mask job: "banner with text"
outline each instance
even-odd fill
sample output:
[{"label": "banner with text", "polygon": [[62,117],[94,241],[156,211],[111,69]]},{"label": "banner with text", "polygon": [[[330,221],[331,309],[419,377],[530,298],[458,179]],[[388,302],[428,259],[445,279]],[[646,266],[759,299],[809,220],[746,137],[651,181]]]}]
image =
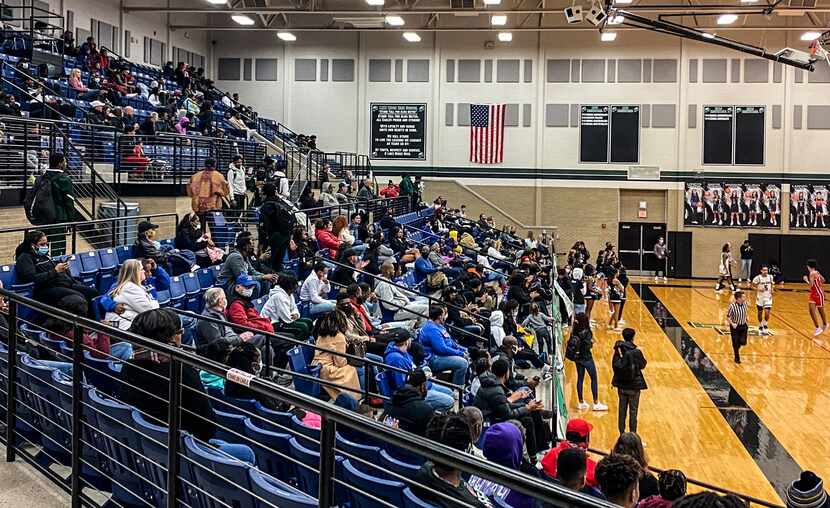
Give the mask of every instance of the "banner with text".
[{"label": "banner with text", "polygon": [[372,159],[403,160],[426,160],[426,104],[404,104],[372,103],[370,111],[371,117],[371,142],[370,153]]}]

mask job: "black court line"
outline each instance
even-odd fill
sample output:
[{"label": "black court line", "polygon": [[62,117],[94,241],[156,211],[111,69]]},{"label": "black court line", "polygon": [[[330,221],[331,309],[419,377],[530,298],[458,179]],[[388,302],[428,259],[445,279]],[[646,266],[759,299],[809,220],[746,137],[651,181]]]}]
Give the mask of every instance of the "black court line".
[{"label": "black court line", "polygon": [[[746,402],[678,321],[660,301],[648,285],[640,283],[631,283],[632,287],[643,300],[644,304],[663,330],[671,343],[677,350],[706,393],[772,486],[782,499],[786,499],[786,491],[789,484],[800,475],[802,469],[755,412]],[[719,460],[716,456],[707,460]],[[746,363],[743,368],[750,368]]]}]

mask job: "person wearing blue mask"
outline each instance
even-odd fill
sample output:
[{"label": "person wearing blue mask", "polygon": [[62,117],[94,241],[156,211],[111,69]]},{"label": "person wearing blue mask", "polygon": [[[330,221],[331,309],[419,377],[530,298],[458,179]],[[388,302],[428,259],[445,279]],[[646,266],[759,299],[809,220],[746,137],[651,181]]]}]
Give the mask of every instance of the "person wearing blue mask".
[{"label": "person wearing blue mask", "polygon": [[94,288],[86,286],[72,276],[68,259],[56,261],[50,257],[50,245],[46,236],[42,231],[34,230],[26,233],[23,241],[17,247],[15,251],[15,268],[17,284],[33,283],[33,298],[38,301],[53,306],[67,296],[75,294],[81,296],[90,304],[93,298],[99,296],[98,291]]}]

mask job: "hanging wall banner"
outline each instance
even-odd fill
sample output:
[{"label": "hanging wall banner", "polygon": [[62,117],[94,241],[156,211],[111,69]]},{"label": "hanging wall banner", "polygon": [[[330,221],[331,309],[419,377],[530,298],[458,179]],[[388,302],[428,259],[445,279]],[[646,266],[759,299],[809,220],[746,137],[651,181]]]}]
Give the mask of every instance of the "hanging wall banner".
[{"label": "hanging wall banner", "polygon": [[772,184],[744,184],[732,182],[686,182],[685,187],[684,214],[684,225],[689,226],[760,228],[780,228],[780,186]]},{"label": "hanging wall banner", "polygon": [[830,227],[830,211],[827,204],[830,193],[830,185],[809,185],[791,185],[790,196],[790,228],[797,229],[824,229]]},{"label": "hanging wall banner", "polygon": [[426,104],[402,104],[372,103],[370,108],[371,122],[371,142],[370,153],[372,159],[403,160],[426,160],[425,142],[426,130]]}]

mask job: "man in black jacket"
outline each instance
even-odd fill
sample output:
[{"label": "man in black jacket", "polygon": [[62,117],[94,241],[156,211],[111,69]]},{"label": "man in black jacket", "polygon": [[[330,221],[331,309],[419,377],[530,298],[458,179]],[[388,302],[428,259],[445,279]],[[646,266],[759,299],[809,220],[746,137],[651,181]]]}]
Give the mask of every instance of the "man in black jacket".
[{"label": "man in black jacket", "polygon": [[544,408],[543,402],[536,400],[525,401],[533,394],[528,388],[511,392],[506,385],[509,379],[510,367],[509,363],[502,358],[492,363],[491,371],[479,376],[480,385],[473,404],[481,410],[485,420],[491,423],[498,423],[510,420],[519,420],[526,430],[526,444],[529,456],[533,458],[540,451],[547,449],[549,444],[549,432],[546,428],[542,415]]},{"label": "man in black jacket", "polygon": [[409,375],[406,383],[395,392],[391,399],[391,406],[388,411],[388,415],[398,420],[400,429],[422,436],[426,433],[427,426],[435,413],[434,409],[425,400],[427,392],[427,379],[425,373],[419,369],[415,369]]},{"label": "man in black jacket", "polygon": [[614,356],[612,362],[613,373],[612,384],[618,391],[619,400],[618,427],[621,434],[626,431],[626,414],[628,413],[629,426],[630,432],[637,432],[639,401],[641,391],[648,388],[642,372],[646,366],[647,362],[641,350],[634,344],[635,330],[631,328],[625,328],[622,332],[623,340],[617,341],[614,347]]}]

